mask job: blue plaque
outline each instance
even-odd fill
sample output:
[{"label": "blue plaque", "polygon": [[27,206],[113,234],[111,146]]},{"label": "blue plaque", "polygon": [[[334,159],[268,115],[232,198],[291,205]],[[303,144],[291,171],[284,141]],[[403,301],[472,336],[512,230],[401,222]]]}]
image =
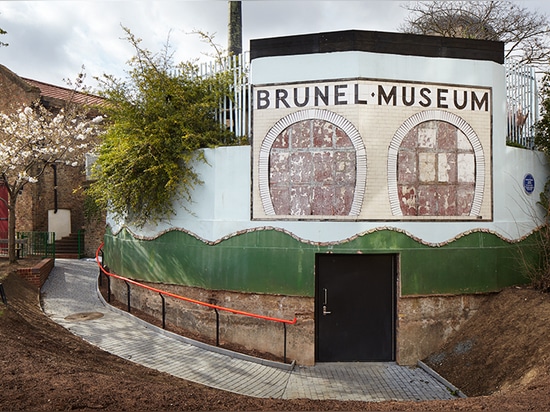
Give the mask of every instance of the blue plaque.
[{"label": "blue plaque", "polygon": [[524,189],[527,194],[532,194],[535,188],[535,180],[532,174],[529,173],[524,176],[523,181],[523,185]]}]

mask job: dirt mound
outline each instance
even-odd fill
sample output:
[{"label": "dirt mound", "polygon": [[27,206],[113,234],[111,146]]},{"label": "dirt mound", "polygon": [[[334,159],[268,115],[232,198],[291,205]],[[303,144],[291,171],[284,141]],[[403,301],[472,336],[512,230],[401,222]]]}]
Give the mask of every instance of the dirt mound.
[{"label": "dirt mound", "polygon": [[480,309],[447,343],[440,351],[431,355],[425,362],[469,396],[491,395],[498,392],[506,393],[533,388],[548,378],[550,367],[550,295],[529,288],[510,288],[492,296]]},{"label": "dirt mound", "polygon": [[[431,365],[468,394],[499,392],[492,395],[449,401],[368,403],[327,401],[258,399],[220,391],[148,369],[102,351],[72,334],[46,317],[40,309],[37,291],[12,272],[2,280],[8,300],[7,306],[0,303],[0,410],[48,410],[106,410],[110,411],[133,410],[298,410],[399,410],[403,411],[440,410],[550,410],[550,399],[547,395],[547,388],[550,383],[547,354],[549,342],[547,328],[550,301],[548,297],[529,290],[508,290],[496,296],[469,323],[457,336],[449,346],[438,354],[439,363]],[[454,358],[457,367],[450,368]]]}]

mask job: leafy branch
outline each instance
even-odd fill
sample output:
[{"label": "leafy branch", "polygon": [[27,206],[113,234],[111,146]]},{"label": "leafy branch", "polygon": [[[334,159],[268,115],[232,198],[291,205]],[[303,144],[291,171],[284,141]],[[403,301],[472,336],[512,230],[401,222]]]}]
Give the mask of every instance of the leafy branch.
[{"label": "leafy branch", "polygon": [[168,42],[160,53],[154,53],[141,46],[141,40],[132,34],[129,29],[123,27],[127,41],[134,47],[135,55],[128,63],[129,68],[126,79],[118,79],[106,74],[99,80],[102,94],[109,102],[105,110],[110,122],[98,151],[98,159],[94,168],[95,181],[87,192],[117,219],[123,218],[137,226],[169,217],[174,213],[173,202],[177,199],[182,205],[190,201],[193,188],[202,182],[192,167],[194,163],[203,159],[200,149],[235,142],[234,136],[216,120],[214,114],[222,98],[229,95],[231,80],[230,74],[224,72],[206,77],[200,76],[197,65],[192,62],[174,63]]}]

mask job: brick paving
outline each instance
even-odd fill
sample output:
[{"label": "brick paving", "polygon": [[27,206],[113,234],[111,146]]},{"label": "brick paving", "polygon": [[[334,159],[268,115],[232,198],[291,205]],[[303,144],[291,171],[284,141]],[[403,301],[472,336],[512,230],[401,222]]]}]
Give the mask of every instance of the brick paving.
[{"label": "brick paving", "polygon": [[[258,359],[198,343],[148,324],[103,302],[97,290],[98,269],[94,260],[73,260],[57,259],[55,267],[42,289],[43,311],[52,319],[76,335],[110,353],[147,367],[214,388],[260,398],[292,399],[297,398],[369,401],[455,399],[446,385],[423,369],[400,366],[394,363],[322,363],[312,367],[294,366]],[[93,314],[103,314],[100,318],[82,316],[75,319],[75,314]]]}]

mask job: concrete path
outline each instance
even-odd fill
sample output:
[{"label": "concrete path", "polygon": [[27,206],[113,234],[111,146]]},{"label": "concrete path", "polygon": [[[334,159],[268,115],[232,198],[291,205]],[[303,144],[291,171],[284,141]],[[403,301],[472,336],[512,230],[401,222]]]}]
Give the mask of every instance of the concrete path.
[{"label": "concrete path", "polygon": [[56,259],[56,265],[42,289],[43,311],[52,319],[76,335],[110,353],[153,369],[168,373],[180,378],[223,390],[260,398],[292,399],[297,398],[369,401],[455,399],[451,392],[454,388],[423,368],[412,368],[399,366],[394,363],[330,363],[318,364],[313,367],[301,367],[266,361],[226,351],[190,340],[148,324],[129,314],[105,304],[99,295],[97,287],[98,268],[94,260],[74,260]]}]

